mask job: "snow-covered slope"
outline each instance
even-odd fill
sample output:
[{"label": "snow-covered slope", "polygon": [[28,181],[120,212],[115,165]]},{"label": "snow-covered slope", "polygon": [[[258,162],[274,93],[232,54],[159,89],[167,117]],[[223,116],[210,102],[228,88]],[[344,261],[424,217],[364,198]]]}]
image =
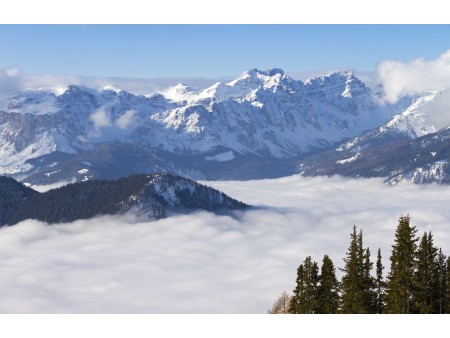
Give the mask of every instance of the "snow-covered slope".
[{"label": "snow-covered slope", "polygon": [[[429,153],[437,153],[435,148],[450,147],[449,140],[447,136],[450,123],[450,91],[446,89],[439,92],[429,92],[422,95],[410,98],[411,102],[401,114],[397,114],[389,121],[381,126],[360,135],[321,153],[304,158],[300,164],[299,171],[306,175],[323,175],[338,174],[352,176],[377,176],[398,177],[391,182],[410,180],[417,183],[432,182],[443,182],[445,177],[439,177],[434,174],[442,172],[441,165],[435,165],[435,161],[443,158],[434,159],[429,157]],[[416,163],[419,157],[428,159],[424,162]]]},{"label": "snow-covered slope", "polygon": [[386,120],[386,115],[373,101],[371,91],[350,72],[334,73],[304,82],[294,80],[279,69],[263,71],[254,69],[244,73],[235,80],[226,84],[218,83],[202,91],[193,91],[187,92],[185,87],[178,86],[175,91],[180,93],[178,100],[184,100],[185,104],[170,110],[154,114],[131,135],[134,141],[181,154],[196,154],[211,151],[218,147],[222,147],[243,154],[247,153],[278,158],[287,158],[297,156],[318,148],[322,148],[349,137],[355,136],[365,130],[379,125]]},{"label": "snow-covered slope", "polygon": [[[63,181],[111,178],[141,172],[149,173],[155,170],[185,175],[195,178],[220,178],[246,179],[258,177],[274,177],[292,173],[291,162],[314,152],[325,149],[345,140],[352,140],[336,148],[336,161],[342,165],[358,161],[358,151],[364,147],[397,139],[410,139],[439,129],[444,123],[438,113],[446,103],[447,91],[416,97],[413,103],[407,98],[397,105],[381,106],[371,90],[350,71],[332,73],[305,81],[298,81],[291,78],[280,69],[275,68],[264,71],[254,69],[247,71],[229,83],[217,83],[206,89],[199,89],[179,84],[163,93],[149,96],[135,95],[114,87],[98,90],[77,86],[54,90],[25,91],[0,100],[0,174],[10,175],[30,184],[48,184]],[[113,174],[108,174],[108,166],[113,166]],[[86,167],[85,163],[91,163],[92,167]]]},{"label": "snow-covered slope", "polygon": [[18,173],[32,169],[25,162],[30,159],[38,157],[57,151],[68,153],[75,153],[88,148],[97,143],[124,139],[151,114],[169,109],[175,105],[160,95],[155,95],[151,97],[137,96],[124,91],[112,90],[99,91],[78,86],[69,86],[61,95],[57,96],[51,91],[26,91],[0,101],[0,174],[11,174]]},{"label": "snow-covered slope", "polygon": [[386,177],[389,184],[393,185],[407,181],[415,183],[450,183],[450,168],[447,164],[450,160],[450,127],[440,129],[437,133],[431,133],[410,140],[411,133],[380,133],[379,128],[356,139],[342,144],[333,149],[309,156],[301,160],[298,168],[299,172],[306,176],[327,175],[333,175],[337,174],[352,177]]}]

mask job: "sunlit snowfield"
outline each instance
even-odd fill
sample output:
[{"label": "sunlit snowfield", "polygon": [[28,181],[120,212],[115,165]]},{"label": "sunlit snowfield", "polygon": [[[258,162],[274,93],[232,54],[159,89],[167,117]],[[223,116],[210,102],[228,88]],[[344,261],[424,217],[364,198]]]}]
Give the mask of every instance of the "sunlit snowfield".
[{"label": "sunlit snowfield", "polygon": [[294,176],[280,179],[239,182],[203,182],[223,191],[233,197],[259,207],[254,210],[238,213],[234,217],[218,216],[205,212],[170,218],[156,222],[146,222],[131,215],[120,217],[101,217],[91,220],[50,226],[34,221],[27,221],[15,226],[0,229],[0,313],[265,313],[283,289],[291,293],[294,286],[297,268],[307,255],[320,262],[324,254],[329,254],[336,266],[342,267],[342,261],[349,243],[349,235],[354,224],[363,229],[365,246],[370,246],[373,260],[379,246],[387,266],[398,217],[409,213],[419,235],[426,231],[433,231],[436,246],[442,246],[445,254],[450,254],[450,187],[406,185],[394,187],[385,186],[380,179],[306,178]]}]

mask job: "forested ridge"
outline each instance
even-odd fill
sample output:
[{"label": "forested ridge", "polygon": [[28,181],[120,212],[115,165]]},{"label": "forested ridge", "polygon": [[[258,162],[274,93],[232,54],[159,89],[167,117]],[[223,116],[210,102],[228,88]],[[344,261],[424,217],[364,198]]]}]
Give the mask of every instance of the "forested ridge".
[{"label": "forested ridge", "polygon": [[442,249],[434,246],[434,238],[431,232],[426,232],[418,238],[416,226],[411,226],[409,216],[400,216],[396,230],[390,258],[390,270],[384,278],[381,252],[379,248],[374,263],[369,247],[364,247],[362,230],[358,231],[355,225],[350,236],[350,244],[343,259],[342,276],[340,282],[336,277],[336,268],[329,255],[324,255],[320,270],[318,264],[309,256],[298,266],[294,290],[290,296],[284,291],[267,312],[273,314],[384,314],[443,314],[450,313],[450,258],[443,254]]},{"label": "forested ridge", "polygon": [[70,184],[43,193],[39,193],[10,178],[0,176],[0,225],[12,225],[27,219],[34,219],[50,223],[69,222],[80,219],[86,219],[101,215],[112,215],[124,213],[135,208],[153,218],[157,219],[166,217],[168,209],[175,209],[180,211],[201,209],[211,211],[239,209],[249,206],[232,198],[215,189],[199,184],[194,181],[177,176],[166,174],[139,174],[108,181],[104,180],[95,180]]}]

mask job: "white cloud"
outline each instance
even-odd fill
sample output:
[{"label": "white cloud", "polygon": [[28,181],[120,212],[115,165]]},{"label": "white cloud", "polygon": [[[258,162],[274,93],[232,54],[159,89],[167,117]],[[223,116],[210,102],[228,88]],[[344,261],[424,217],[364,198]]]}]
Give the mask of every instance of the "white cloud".
[{"label": "white cloud", "polygon": [[71,75],[35,74],[22,74],[16,66],[4,69],[0,69],[0,89],[3,93],[12,94],[21,90],[47,90],[54,91],[58,96],[68,85],[80,85],[99,90],[110,87],[117,87],[132,93],[144,95],[164,92],[168,88],[182,82],[194,87],[203,88],[207,88],[221,79],[193,78],[143,78],[99,77],[91,77]]},{"label": "white cloud", "polygon": [[12,68],[5,69],[6,74],[10,77],[13,77],[18,75],[19,73],[19,69],[15,67],[10,67]]},{"label": "white cloud", "polygon": [[437,58],[433,60],[427,60],[420,58],[406,63],[392,60],[386,60],[379,63],[377,67],[378,76],[384,88],[385,97],[384,98],[387,102],[394,103],[401,97],[407,94],[415,94],[430,91],[438,91],[450,86],[450,49],[442,54]]},{"label": "white cloud", "polygon": [[105,127],[109,127],[112,126],[111,119],[108,113],[108,112],[103,109],[100,109],[90,115],[89,120],[93,123],[95,128],[97,129]]},{"label": "white cloud", "polygon": [[296,269],[308,254],[320,262],[324,254],[330,255],[336,266],[342,266],[342,260],[349,243],[349,235],[354,224],[363,229],[365,245],[370,246],[373,259],[379,246],[387,266],[398,218],[401,214],[410,214],[420,234],[431,229],[435,237],[435,245],[442,246],[445,253],[450,254],[449,207],[450,187],[403,185],[392,188],[385,185],[378,179],[348,180],[336,177],[303,178],[294,176],[280,179],[240,182],[206,182],[241,200],[262,207],[230,217],[203,212],[151,222],[128,215],[121,217],[104,217],[65,224],[47,226],[37,221],[25,221],[18,225],[0,230],[0,312],[29,313],[246,313],[264,313],[283,290],[291,292],[294,286]]},{"label": "white cloud", "polygon": [[18,76],[18,71],[16,68],[2,69],[0,67],[0,93],[3,94],[12,94],[14,93],[22,87],[22,82],[20,76]]},{"label": "white cloud", "polygon": [[115,123],[117,127],[118,127],[121,129],[127,129],[129,126],[134,124],[135,123],[135,119],[136,111],[134,110],[127,110],[123,115],[116,119]]}]

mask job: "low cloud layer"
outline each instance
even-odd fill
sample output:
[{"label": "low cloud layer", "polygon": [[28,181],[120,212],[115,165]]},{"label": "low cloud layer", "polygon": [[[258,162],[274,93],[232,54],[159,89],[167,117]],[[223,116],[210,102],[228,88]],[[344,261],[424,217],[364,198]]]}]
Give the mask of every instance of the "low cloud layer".
[{"label": "low cloud layer", "polygon": [[419,58],[409,62],[402,62],[391,60],[387,60],[380,62],[377,68],[378,77],[383,85],[385,95],[384,99],[388,102],[395,103],[398,99],[407,94],[415,94],[427,91],[438,91],[450,87],[450,49],[442,54],[437,58],[433,60],[427,60]]},{"label": "low cloud layer", "polygon": [[51,226],[35,221],[26,221],[12,227],[0,229],[0,313],[264,313],[283,290],[291,292],[294,286],[296,270],[307,254],[320,262],[324,254],[329,254],[336,266],[342,266],[342,259],[349,244],[349,235],[354,224],[363,229],[365,245],[370,246],[373,260],[379,246],[387,266],[398,218],[401,214],[410,214],[419,234],[431,230],[435,237],[435,245],[442,246],[445,253],[450,254],[450,210],[448,206],[450,187],[406,185],[391,187],[384,185],[380,179],[349,180],[337,177],[327,178],[305,178],[295,176],[280,179],[239,182],[205,182],[232,196],[259,207],[251,211],[238,213],[231,217],[202,212],[150,222],[128,215],[120,217],[100,217],[95,219]]},{"label": "low cloud layer", "polygon": [[15,67],[4,69],[0,69],[0,93],[10,95],[22,90],[30,90],[45,89],[53,91],[57,94],[61,94],[68,85],[80,85],[99,90],[106,88],[117,87],[132,93],[144,95],[164,92],[170,87],[182,82],[190,86],[201,88],[206,88],[222,79],[192,78],[151,78],[147,79],[114,77],[110,78],[91,77],[64,75],[40,74],[27,74],[21,73],[19,69]]}]

